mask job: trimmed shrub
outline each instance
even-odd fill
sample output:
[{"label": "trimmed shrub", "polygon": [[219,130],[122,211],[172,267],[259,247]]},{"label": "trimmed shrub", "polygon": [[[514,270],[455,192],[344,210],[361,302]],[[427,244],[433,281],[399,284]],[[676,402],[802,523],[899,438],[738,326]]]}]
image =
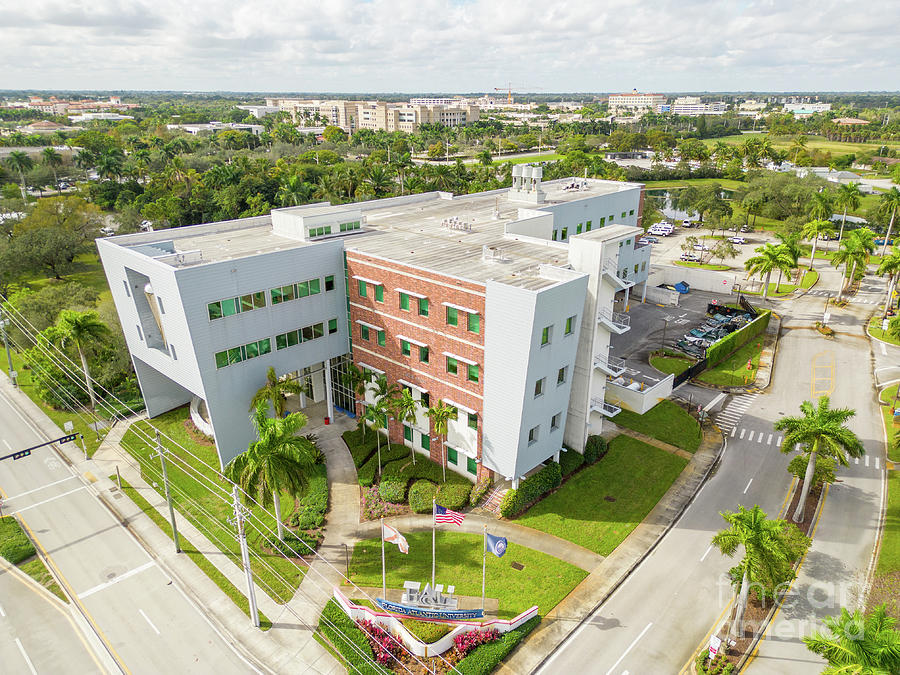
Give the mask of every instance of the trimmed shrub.
[{"label": "trimmed shrub", "polygon": [[325,637],[340,654],[353,672],[362,675],[391,675],[391,671],[375,663],[375,655],[365,634],[343,611],[332,598],[325,606],[320,616],[318,628],[321,635]]},{"label": "trimmed shrub", "polygon": [[[408,449],[405,449],[406,454],[401,458],[396,459],[385,465],[384,470],[384,476],[393,475],[411,480],[420,479],[426,479],[436,483],[443,483],[443,471],[441,465],[421,455],[417,455],[415,466],[408,455]],[[470,480],[448,469],[446,473],[448,483],[457,483],[471,486]]]},{"label": "trimmed shrub", "polygon": [[17,565],[35,555],[36,551],[31,541],[12,515],[0,518],[0,555],[12,564]]},{"label": "trimmed shrub", "polygon": [[489,675],[510,652],[517,646],[519,642],[533,630],[540,623],[540,617],[534,617],[517,628],[501,635],[499,639],[491,643],[479,646],[458,662],[456,666],[460,673],[464,675]]},{"label": "trimmed shrub", "polygon": [[585,464],[590,465],[595,463],[606,454],[608,447],[606,440],[602,436],[593,435],[588,437],[583,458]]},{"label": "trimmed shrub", "polygon": [[358,468],[357,474],[359,485],[363,487],[370,487],[374,484],[375,475],[378,469],[377,456],[372,456],[362,467]]},{"label": "trimmed shrub", "polygon": [[508,490],[501,503],[500,512],[503,517],[512,517],[522,512],[548,492],[559,486],[562,480],[562,472],[559,464],[550,461],[544,468],[521,482],[517,490]]},{"label": "trimmed shrub", "polygon": [[500,636],[499,630],[493,629],[489,629],[484,631],[478,630],[472,630],[462,633],[457,634],[454,638],[454,644],[457,654],[464,656],[483,644],[486,644],[498,640]]},{"label": "trimmed shrub", "polygon": [[[409,461],[407,448],[399,444],[392,444],[389,450],[383,438],[380,454],[382,471],[382,477],[388,475],[388,465],[399,462],[401,466],[404,461]],[[374,483],[375,476],[377,472],[379,456],[377,447],[373,446],[375,450],[363,466],[358,469],[358,481],[361,486],[368,487]]]},{"label": "trimmed shrub", "polygon": [[370,430],[367,431],[364,440],[360,429],[347,431],[342,434],[342,438],[349,450],[353,459],[355,467],[358,469],[364,465],[376,450],[376,437],[374,432]]},{"label": "trimmed shrub", "polygon": [[373,520],[383,517],[388,517],[398,515],[405,511],[405,507],[401,504],[388,503],[381,499],[378,493],[378,487],[364,488],[361,502],[362,506],[362,512],[361,516],[363,520]]},{"label": "trimmed shrub", "polygon": [[477,506],[487,495],[492,485],[492,478],[488,477],[480,479],[472,486],[469,501],[470,506]]},{"label": "trimmed shrub", "polygon": [[[813,483],[811,487],[815,487],[823,483],[834,483],[836,479],[836,459],[826,456],[817,456],[816,464],[814,469],[813,478]],[[805,477],[806,471],[808,467],[808,456],[800,454],[791,459],[788,467],[788,471],[802,481]]]},{"label": "trimmed shrub", "polygon": [[396,503],[401,503],[406,501],[406,496],[407,480],[394,476],[385,476],[380,482],[378,488],[378,492],[381,499],[387,502]]},{"label": "trimmed shrub", "polygon": [[437,486],[429,480],[421,479],[412,484],[409,490],[409,505],[412,510],[417,513],[428,513],[432,511],[433,503],[432,501],[436,494]]},{"label": "trimmed shrub", "polygon": [[305,530],[321,527],[328,507],[328,494],[327,471],[325,464],[319,464],[314,467],[308,479],[308,484],[305,492],[299,503],[298,511],[291,516],[290,525]]},{"label": "trimmed shrub", "polygon": [[560,455],[560,465],[563,477],[570,475],[585,463],[585,459],[583,455],[575,450],[564,448],[564,451]]},{"label": "trimmed shrub", "polygon": [[317,549],[325,535],[320,531],[310,534],[304,532],[290,533],[286,533],[283,542],[275,537],[267,539],[268,545],[272,548],[289,557],[301,556],[310,554]]},{"label": "trimmed shrub", "polygon": [[465,507],[468,503],[471,490],[470,484],[464,484],[447,482],[439,485],[437,491],[436,497],[438,503],[446,508],[457,511]]}]

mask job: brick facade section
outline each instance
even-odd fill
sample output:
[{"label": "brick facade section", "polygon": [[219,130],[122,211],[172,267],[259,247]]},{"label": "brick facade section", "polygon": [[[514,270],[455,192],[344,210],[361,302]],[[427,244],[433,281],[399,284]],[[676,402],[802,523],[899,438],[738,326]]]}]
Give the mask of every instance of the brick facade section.
[{"label": "brick facade section", "polygon": [[[399,378],[428,390],[432,406],[440,399],[452,401],[478,412],[477,457],[481,458],[482,428],[484,365],[484,333],[486,329],[484,286],[374,257],[357,251],[348,250],[346,256],[354,364],[364,363],[384,371],[390,383],[396,383]],[[467,316],[460,311],[458,326],[447,326],[445,302],[476,310],[480,316],[480,328],[477,334],[467,330]],[[460,360],[456,376],[446,373],[446,358],[443,352],[448,352],[479,363],[479,382],[468,381],[466,364]],[[401,309],[398,288],[426,296],[429,301],[429,317],[418,315],[418,298],[411,296],[409,312]],[[401,353],[400,335],[429,346],[429,363],[420,363],[417,345],[412,344],[410,357]],[[359,284],[354,275],[381,282],[384,288],[384,303],[376,302],[374,287],[367,283],[367,297],[359,296]],[[362,340],[359,320],[385,329],[385,347],[378,346],[376,331],[370,330],[369,341]],[[392,442],[404,443],[402,424],[391,423],[390,436]],[[430,458],[440,464],[443,460],[440,443],[431,442]],[[477,478],[492,474],[479,463]],[[432,377],[426,377],[415,371],[426,373]]]}]

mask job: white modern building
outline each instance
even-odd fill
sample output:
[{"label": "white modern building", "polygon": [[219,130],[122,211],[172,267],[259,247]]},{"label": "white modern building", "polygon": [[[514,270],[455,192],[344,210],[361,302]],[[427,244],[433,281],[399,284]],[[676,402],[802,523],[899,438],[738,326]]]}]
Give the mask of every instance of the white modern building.
[{"label": "white modern building", "polygon": [[614,312],[612,304],[649,276],[650,247],[638,245],[643,189],[640,184],[573,178],[543,183],[540,166],[516,165],[512,188],[461,196],[438,192],[341,205],[316,204],[276,210],[269,216],[106,238],[97,243],[150,416],[190,403],[195,421],[214,435],[223,465],[242,452],[253,439],[248,403],[272,366],[280,377],[296,378],[309,385],[309,394],[298,405],[333,418],[336,408],[355,415],[374,402],[371,392],[359,402],[343,379],[349,362],[410,392],[422,405],[415,421],[386,420],[392,440],[440,461],[440,443],[424,410],[440,400],[456,409],[446,440],[448,468],[473,479],[488,472],[515,482],[566,446],[583,452],[587,436],[601,432],[604,418],[620,411],[605,401],[607,378],[621,375],[624,365],[609,356],[610,334],[629,331],[629,316]]},{"label": "white modern building", "polygon": [[641,93],[635,89],[629,93],[612,94],[609,96],[608,105],[610,112],[614,115],[626,112],[638,112],[655,111],[658,105],[665,104],[666,100],[665,96],[661,94],[651,93]]},{"label": "white modern building", "polygon": [[686,116],[719,115],[725,113],[728,109],[728,104],[721,102],[703,103],[699,97],[693,96],[684,96],[682,97],[677,97],[670,106],[661,106],[657,108],[657,112],[670,112],[673,114]]}]

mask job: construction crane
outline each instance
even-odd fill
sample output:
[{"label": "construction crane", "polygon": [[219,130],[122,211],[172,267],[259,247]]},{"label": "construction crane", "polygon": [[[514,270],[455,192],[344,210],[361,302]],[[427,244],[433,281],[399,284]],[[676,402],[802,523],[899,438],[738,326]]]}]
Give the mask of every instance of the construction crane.
[{"label": "construction crane", "polygon": [[507,103],[510,104],[513,102],[512,95],[512,90],[529,92],[532,91],[541,91],[544,89],[540,87],[519,86],[513,87],[511,83],[508,83],[506,87],[499,87],[501,88],[493,87],[494,91],[507,92]]}]

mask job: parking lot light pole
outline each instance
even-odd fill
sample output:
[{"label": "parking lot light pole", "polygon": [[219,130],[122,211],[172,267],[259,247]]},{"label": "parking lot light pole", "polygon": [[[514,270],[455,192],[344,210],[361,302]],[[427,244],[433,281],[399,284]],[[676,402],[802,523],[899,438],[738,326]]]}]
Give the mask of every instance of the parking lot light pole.
[{"label": "parking lot light pole", "polygon": [[668,323],[668,319],[663,319],[664,322],[663,333],[661,344],[661,348],[664,353],[665,350],[665,344],[666,332]]}]

